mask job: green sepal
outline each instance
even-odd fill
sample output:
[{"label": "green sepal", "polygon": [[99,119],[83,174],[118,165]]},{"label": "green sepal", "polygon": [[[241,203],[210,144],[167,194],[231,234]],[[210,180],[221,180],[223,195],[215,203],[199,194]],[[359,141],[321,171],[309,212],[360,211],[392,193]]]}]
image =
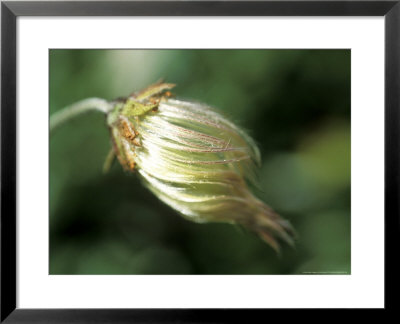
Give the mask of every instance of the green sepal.
[{"label": "green sepal", "polygon": [[108,173],[113,164],[114,161],[116,156],[113,148],[111,148],[107,155],[105,160],[103,164],[103,172],[104,174]]},{"label": "green sepal", "polygon": [[142,103],[133,99],[129,98],[124,105],[122,109],[122,114],[129,118],[129,117],[133,117],[142,115],[158,107],[159,103]]}]

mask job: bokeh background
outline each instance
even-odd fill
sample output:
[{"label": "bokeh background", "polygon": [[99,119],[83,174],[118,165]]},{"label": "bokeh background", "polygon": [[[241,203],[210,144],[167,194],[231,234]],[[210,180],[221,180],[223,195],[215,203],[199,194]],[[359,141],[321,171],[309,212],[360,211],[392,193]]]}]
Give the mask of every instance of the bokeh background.
[{"label": "bokeh background", "polygon": [[111,100],[147,86],[162,77],[168,82],[177,83],[174,92],[178,98],[200,101],[219,108],[250,133],[259,145],[263,161],[259,174],[259,190],[254,193],[292,223],[298,234],[296,248],[284,246],[280,256],[255,235],[237,226],[225,224],[195,224],[184,219],[145,189],[135,175],[126,174],[116,162],[109,173],[102,174],[102,165],[110,147],[110,140],[104,116],[96,112],[83,115],[56,130],[50,138],[50,274],[263,274],[350,273],[350,190],[351,186],[350,139],[350,50],[50,50],[50,114],[69,104],[88,97],[99,97]]}]

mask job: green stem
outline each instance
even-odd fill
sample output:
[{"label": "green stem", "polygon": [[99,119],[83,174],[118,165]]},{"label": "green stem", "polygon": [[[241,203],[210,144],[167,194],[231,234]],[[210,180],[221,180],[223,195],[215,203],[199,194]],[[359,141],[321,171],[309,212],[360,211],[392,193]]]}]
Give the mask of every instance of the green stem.
[{"label": "green stem", "polygon": [[107,101],[103,99],[97,98],[88,98],[90,99],[85,99],[81,101],[76,102],[76,103],[66,107],[59,111],[53,114],[50,118],[50,133],[56,128],[66,122],[86,112],[96,110],[104,113],[105,114],[109,112],[113,108],[112,104]]}]

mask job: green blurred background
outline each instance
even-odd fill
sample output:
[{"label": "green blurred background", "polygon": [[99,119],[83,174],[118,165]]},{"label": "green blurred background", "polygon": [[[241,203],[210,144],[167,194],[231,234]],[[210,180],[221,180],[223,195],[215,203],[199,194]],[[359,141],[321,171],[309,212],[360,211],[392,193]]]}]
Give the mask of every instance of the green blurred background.
[{"label": "green blurred background", "polygon": [[259,173],[260,190],[254,193],[292,223],[299,234],[295,249],[285,245],[280,256],[255,235],[237,226],[225,224],[195,224],[184,219],[145,189],[135,175],[126,174],[116,162],[108,174],[102,174],[102,165],[110,147],[110,139],[103,114],[95,112],[83,115],[58,129],[50,137],[50,274],[267,274],[350,273],[350,65],[351,57],[350,50],[50,50],[50,115],[68,104],[90,97],[113,99],[141,89],[163,77],[168,82],[177,83],[174,92],[178,98],[200,101],[219,108],[250,133],[259,145],[264,160]]}]

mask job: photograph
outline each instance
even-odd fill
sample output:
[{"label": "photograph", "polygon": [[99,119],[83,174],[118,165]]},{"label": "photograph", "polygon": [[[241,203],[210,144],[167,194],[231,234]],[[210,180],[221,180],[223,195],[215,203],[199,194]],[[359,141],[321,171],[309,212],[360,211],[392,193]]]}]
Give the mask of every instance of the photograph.
[{"label": "photograph", "polygon": [[351,275],[351,49],[49,49],[49,275]]}]

